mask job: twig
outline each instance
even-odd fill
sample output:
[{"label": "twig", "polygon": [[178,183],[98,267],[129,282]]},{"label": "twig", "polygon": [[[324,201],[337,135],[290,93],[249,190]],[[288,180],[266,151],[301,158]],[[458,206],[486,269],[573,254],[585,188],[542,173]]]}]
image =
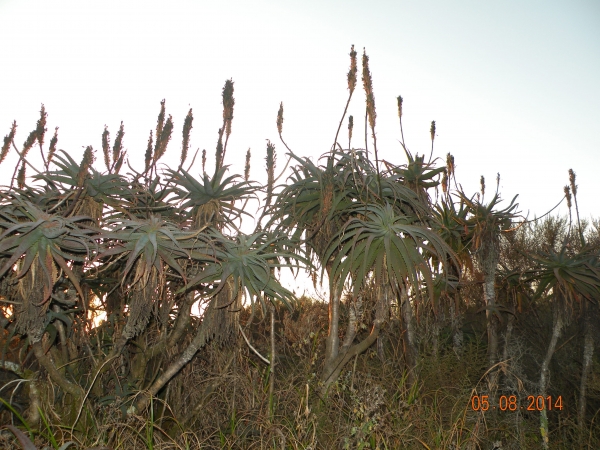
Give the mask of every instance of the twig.
[{"label": "twig", "polygon": [[270,365],[270,361],[266,358],[261,355],[251,344],[245,334],[241,326],[238,323],[238,327],[245,341],[251,350],[264,362],[269,365]]}]

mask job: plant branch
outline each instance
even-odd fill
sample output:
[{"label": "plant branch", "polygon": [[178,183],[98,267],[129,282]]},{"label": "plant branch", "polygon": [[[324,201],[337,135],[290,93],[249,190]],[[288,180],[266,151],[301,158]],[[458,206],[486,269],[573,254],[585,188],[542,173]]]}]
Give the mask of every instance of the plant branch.
[{"label": "plant branch", "polygon": [[266,358],[260,354],[256,348],[252,346],[245,334],[240,324],[238,324],[238,327],[244,339],[248,346],[261,360],[267,364],[271,364],[271,362]]},{"label": "plant branch", "polygon": [[154,382],[146,392],[142,394],[136,403],[129,408],[128,415],[133,415],[145,409],[149,404],[151,398],[155,397],[158,392],[193,358],[198,351],[205,346],[212,336],[208,336],[209,327],[212,321],[215,300],[213,299],[207,308],[202,322],[199,327],[196,335],[190,344],[183,352],[176,361],[171,364]]},{"label": "plant branch", "polygon": [[64,391],[77,399],[81,398],[84,392],[81,387],[67,380],[58,370],[50,358],[45,354],[40,340],[32,345],[34,353],[38,361],[46,370],[50,376],[51,379]]}]

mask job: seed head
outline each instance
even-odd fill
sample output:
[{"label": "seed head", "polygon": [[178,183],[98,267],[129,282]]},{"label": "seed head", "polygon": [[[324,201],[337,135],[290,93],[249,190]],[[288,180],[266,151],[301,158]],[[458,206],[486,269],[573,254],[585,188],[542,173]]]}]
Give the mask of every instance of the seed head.
[{"label": "seed head", "polygon": [[53,136],[51,139],[49,148],[47,156],[47,165],[49,165],[56,151],[57,139],[57,133],[59,128],[55,126],[55,131]]},{"label": "seed head", "polygon": [[283,117],[283,104],[281,101],[277,116],[277,120],[276,125],[277,123],[277,129],[280,136],[281,136],[282,132],[282,126],[284,118]]},{"label": "seed head", "polygon": [[202,154],[202,167],[203,173],[205,173],[206,157],[206,149],[203,149]]},{"label": "seed head", "polygon": [[569,169],[569,176],[570,186],[573,196],[576,196],[577,194],[577,185],[575,184],[576,182],[576,176],[575,172],[571,169]]},{"label": "seed head", "polygon": [[193,117],[192,110],[191,107],[185,119],[182,133],[183,137],[182,147],[181,160],[181,165],[183,165],[187,157],[189,146],[189,140],[190,134],[192,127]]},{"label": "seed head", "polygon": [[397,99],[398,111],[398,115],[400,119],[402,116],[402,112],[403,98],[400,96],[398,96]]},{"label": "seed head", "polygon": [[348,119],[348,130],[349,140],[353,139],[352,138],[353,128],[353,117],[351,114]]},{"label": "seed head", "polygon": [[9,134],[4,137],[4,140],[2,148],[0,152],[0,163],[5,159],[7,155],[16,133],[16,128],[17,126],[16,121],[13,121]]},{"label": "seed head", "polygon": [[102,146],[105,164],[108,170],[109,169],[110,171],[110,164],[111,166],[110,159],[109,149],[110,147],[110,134],[106,125],[104,131],[102,135]]},{"label": "seed head", "polygon": [[152,130],[150,130],[149,139],[148,138],[147,149],[145,155],[145,173],[149,170],[152,159],[153,149],[153,143]]},{"label": "seed head", "polygon": [[215,160],[216,158],[215,165],[216,171],[217,171],[222,167],[223,161],[223,152],[222,133],[222,129],[219,129],[219,133],[218,131],[219,136],[216,149]]},{"label": "seed head", "polygon": [[160,140],[156,142],[154,157],[155,162],[159,160],[163,156],[166,151],[167,146],[172,134],[173,126],[172,116],[169,115],[163,128],[160,136]]},{"label": "seed head", "polygon": [[352,45],[350,54],[349,54],[351,58],[351,62],[350,69],[347,76],[348,78],[348,88],[351,95],[354,91],[356,86],[357,80],[357,53],[354,49],[354,45]]},{"label": "seed head", "polygon": [[246,155],[246,161],[245,166],[244,177],[245,181],[248,181],[249,179],[250,169],[250,165],[251,153],[250,148],[249,148]]},{"label": "seed head", "polygon": [[453,156],[451,153],[448,153],[446,163],[448,174],[449,177],[453,176],[455,171],[454,157]]},{"label": "seed head", "polygon": [[363,67],[362,74],[363,86],[365,91],[366,97],[367,112],[370,126],[373,131],[375,127],[376,117],[375,103],[372,85],[372,79],[368,64],[369,60],[365,49],[363,49],[362,66]]},{"label": "seed head", "polygon": [[94,157],[93,150],[92,146],[87,146],[84,153],[82,160],[80,164],[79,171],[77,177],[77,186],[82,187],[89,170],[92,165],[94,161]]},{"label": "seed head", "polygon": [[430,130],[431,140],[434,141],[435,137],[436,130],[436,126],[435,121],[432,121],[431,123]]},{"label": "seed head", "polygon": [[569,186],[565,186],[564,189],[565,197],[567,201],[567,205],[570,211],[572,205],[571,201],[572,197],[571,196],[571,192]]},{"label": "seed head", "polygon": [[268,178],[267,183],[267,197],[266,202],[267,206],[270,205],[272,197],[274,181],[274,171],[276,163],[275,145],[268,140],[267,143],[267,148],[266,165]]},{"label": "seed head", "polygon": [[448,170],[447,168],[443,171],[443,175],[441,183],[442,185],[442,189],[445,194],[447,194],[448,190]]},{"label": "seed head", "polygon": [[118,160],[114,162],[114,172],[118,174],[120,172],[126,152],[125,152],[120,155]]},{"label": "seed head", "polygon": [[[161,107],[158,118],[157,122],[156,133],[155,140],[156,138],[156,146],[158,147],[162,133],[164,125],[165,117],[165,100],[164,98],[161,102]],[[156,147],[155,149],[155,154],[156,152]]]},{"label": "seed head", "polygon": [[223,100],[223,118],[225,125],[225,131],[227,137],[231,134],[231,125],[233,117],[233,113],[235,101],[233,96],[234,90],[234,84],[231,78],[225,82],[222,94]]},{"label": "seed head", "polygon": [[37,138],[37,134],[36,130],[33,130],[29,135],[23,145],[23,149],[21,155],[21,156],[24,160],[26,156],[34,144]]},{"label": "seed head", "polygon": [[485,192],[485,179],[483,175],[482,175],[480,179],[481,191],[481,195],[484,196]]},{"label": "seed head", "polygon": [[45,132],[48,130],[45,128],[46,124],[47,113],[46,113],[44,104],[42,103],[40,113],[40,118],[37,123],[36,130],[36,137],[40,146],[43,146],[44,142]]},{"label": "seed head", "polygon": [[18,187],[19,189],[23,189],[25,187],[25,183],[26,171],[25,161],[23,161],[17,175],[17,181]]},{"label": "seed head", "polygon": [[120,127],[115,140],[113,148],[113,162],[117,162],[120,157],[123,148],[122,143],[124,135],[124,126],[122,120],[120,126]]}]

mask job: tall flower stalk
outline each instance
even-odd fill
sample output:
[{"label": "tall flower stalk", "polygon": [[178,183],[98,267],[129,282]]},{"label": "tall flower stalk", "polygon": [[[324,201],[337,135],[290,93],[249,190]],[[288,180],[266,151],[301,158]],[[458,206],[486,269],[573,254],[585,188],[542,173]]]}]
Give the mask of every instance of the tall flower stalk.
[{"label": "tall flower stalk", "polygon": [[6,157],[10,148],[11,144],[13,143],[16,132],[17,125],[15,120],[14,120],[9,133],[9,134],[4,137],[2,147],[0,151],[0,163],[2,163]]},{"label": "tall flower stalk", "polygon": [[[216,152],[216,157],[215,168],[217,172],[223,166],[227,147],[228,140],[231,133],[231,128],[235,101],[233,96],[234,90],[234,82],[230,79],[225,82],[222,93],[223,113],[223,124],[218,133],[218,138]],[[225,142],[223,145],[223,134],[225,134]]]},{"label": "tall flower stalk", "polygon": [[108,171],[109,170],[110,172],[111,167],[110,154],[109,150],[110,148],[110,131],[109,133],[108,128],[105,124],[104,132],[103,130],[102,137],[102,147],[105,165]]},{"label": "tall flower stalk", "polygon": [[403,147],[405,147],[405,142],[404,138],[402,122],[403,108],[403,100],[402,96],[398,96],[397,99],[397,104],[399,121],[401,134],[402,144]]},{"label": "tall flower stalk", "polygon": [[273,194],[274,182],[274,171],[276,163],[276,159],[275,146],[269,140],[267,143],[266,170],[267,168],[267,190],[266,205],[267,207],[271,205],[272,198]]},{"label": "tall flower stalk", "polygon": [[189,143],[190,133],[192,128],[193,116],[191,107],[185,119],[182,134],[183,138],[182,143],[182,148],[179,167],[181,168],[186,161],[189,148]]},{"label": "tall flower stalk", "polygon": [[376,165],[375,163],[377,174],[379,197],[382,198],[381,178],[380,173],[376,134],[375,135],[376,114],[375,101],[373,92],[372,79],[369,67],[369,59],[364,49],[362,60],[362,77],[366,98],[366,108],[368,120],[372,135]]},{"label": "tall flower stalk", "polygon": [[[350,68],[347,77],[348,86],[349,94],[343,114],[338,127],[332,147],[331,152],[335,150],[339,133],[344,119],[346,114],[354,91],[357,83],[357,53],[354,49],[354,45],[352,45],[350,54]],[[350,124],[349,127],[349,139],[351,139],[352,129]],[[352,123],[352,116],[350,116],[350,123]],[[350,143],[349,148],[350,150]]]}]

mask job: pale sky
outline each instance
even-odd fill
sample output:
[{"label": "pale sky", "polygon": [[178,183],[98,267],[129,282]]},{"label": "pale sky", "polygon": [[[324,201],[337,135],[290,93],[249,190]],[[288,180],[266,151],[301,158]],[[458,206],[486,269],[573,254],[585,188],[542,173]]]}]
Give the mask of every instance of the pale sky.
[{"label": "pale sky", "polygon": [[[470,195],[479,189],[479,177],[485,175],[488,193],[494,190],[496,173],[501,173],[501,193],[506,202],[518,193],[521,212],[542,215],[561,199],[570,167],[577,173],[581,214],[585,217],[600,217],[600,202],[597,198],[600,162],[600,4],[597,0],[443,1],[178,1],[74,1],[0,0],[0,137],[7,135],[13,120],[18,120],[17,144],[21,145],[36,123],[42,102],[48,111],[47,140],[59,126],[59,148],[67,150],[78,162],[86,145],[96,148],[96,168],[104,170],[100,138],[106,123],[113,141],[121,121],[126,125],[124,144],[133,167],[141,170],[149,130],[155,128],[161,99],[166,98],[167,113],[173,116],[175,131],[163,162],[178,165],[183,120],[190,106],[195,113],[190,148],[206,149],[212,171],[217,134],[222,121],[221,91],[227,78],[235,82],[235,111],[226,161],[236,173],[242,173],[245,150],[252,148],[252,178],[264,181],[266,138],[276,143],[279,167],[283,167],[285,149],[278,139],[275,121],[280,101],[285,105],[284,139],[296,154],[316,158],[330,148],[346,102],[350,47],[353,43],[361,56],[364,46],[369,56],[377,111],[377,137],[381,157],[396,163],[406,162],[400,146],[396,96],[404,96],[404,135],[412,153],[430,153],[429,122],[436,120],[435,156],[455,155],[458,179]],[[364,148],[364,96],[360,78],[349,111],[355,117],[354,146]],[[0,167],[2,176],[11,175],[17,158],[14,151]],[[345,121],[339,142],[347,142]],[[191,173],[200,173],[199,162]]]}]

